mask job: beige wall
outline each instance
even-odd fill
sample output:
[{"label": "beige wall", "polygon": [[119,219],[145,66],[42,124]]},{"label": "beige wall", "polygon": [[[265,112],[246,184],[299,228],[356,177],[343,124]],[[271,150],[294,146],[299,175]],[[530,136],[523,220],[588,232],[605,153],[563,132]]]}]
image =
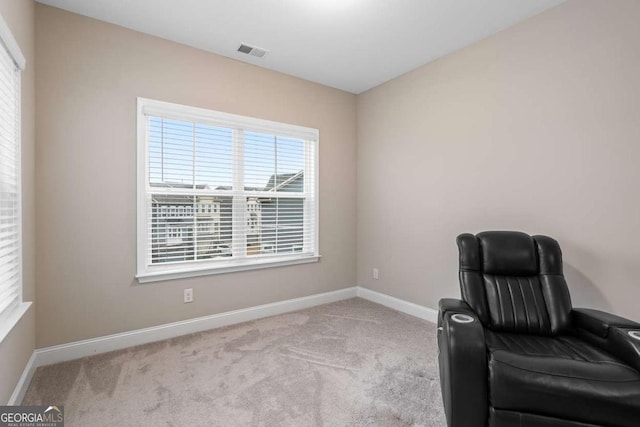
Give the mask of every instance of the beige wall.
[{"label": "beige wall", "polygon": [[[34,39],[35,35],[34,24],[34,3],[30,0],[0,0],[0,14],[8,25],[17,41],[26,60],[26,67],[21,76],[22,92],[21,106],[22,110],[22,145],[23,235],[23,301],[34,301],[35,291],[34,249],[35,227],[34,216],[35,212],[34,183],[34,83],[35,57]],[[12,331],[0,344],[0,404],[8,401],[35,346],[35,311],[33,304]]]},{"label": "beige wall", "polygon": [[[37,153],[38,235],[37,262],[38,302],[37,347],[48,346],[344,288],[356,285],[356,96],[270,71],[42,5],[36,6],[37,93]],[[136,100],[138,96],[174,102],[320,129],[320,249],[323,259],[318,263],[140,285],[134,280],[136,252],[135,204],[136,200]],[[195,303],[183,304],[181,296],[185,287],[194,288]]]},{"label": "beige wall", "polygon": [[[574,305],[610,309],[639,321],[640,282],[637,271],[640,260],[640,50],[639,1],[633,0],[606,2],[595,0],[571,0],[558,7],[371,90],[358,97],[358,284],[432,308],[443,296],[458,296],[456,236],[462,232],[477,232],[489,229],[512,229],[555,236],[561,244]],[[380,280],[371,280],[372,267],[380,268]]]},{"label": "beige wall", "polygon": [[[640,230],[638,191],[640,150],[639,93],[640,58],[635,42],[640,34],[633,18],[640,13],[640,4],[632,0],[619,0],[615,6],[595,0],[572,1],[358,96],[355,96],[42,5],[36,5],[38,76],[36,182],[38,207],[37,290],[37,346],[43,347],[347,287],[357,284],[434,308],[441,296],[458,296],[456,234],[491,229],[515,229],[552,235],[560,241],[575,305],[598,307],[639,319],[634,299],[640,298],[640,284],[634,277],[640,246],[633,243]],[[135,279],[135,97],[147,97],[306,126],[320,128],[321,248],[321,263],[139,285]],[[182,289],[194,287],[195,303],[182,305]],[[371,280],[371,268],[380,268],[380,280]]]}]

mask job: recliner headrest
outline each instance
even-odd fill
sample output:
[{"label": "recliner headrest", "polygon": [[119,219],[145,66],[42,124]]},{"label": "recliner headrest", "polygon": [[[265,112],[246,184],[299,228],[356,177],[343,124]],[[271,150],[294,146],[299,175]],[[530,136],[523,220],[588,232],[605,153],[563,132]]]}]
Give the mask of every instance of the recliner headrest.
[{"label": "recliner headrest", "polygon": [[538,274],[539,270],[536,253],[536,246],[533,238],[525,233],[510,231],[490,231],[477,234],[477,238],[479,242],[483,272],[487,274],[510,276],[525,276]]}]

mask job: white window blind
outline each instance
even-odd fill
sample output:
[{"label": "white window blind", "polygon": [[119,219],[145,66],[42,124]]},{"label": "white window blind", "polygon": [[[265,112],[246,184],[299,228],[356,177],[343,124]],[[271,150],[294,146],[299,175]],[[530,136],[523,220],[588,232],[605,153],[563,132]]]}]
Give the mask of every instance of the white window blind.
[{"label": "white window blind", "polygon": [[318,134],[317,130],[139,98],[138,223],[138,277],[141,282],[185,276],[223,272],[293,263],[316,261],[318,256],[317,152]]},{"label": "white window blind", "polygon": [[21,191],[20,152],[20,72],[24,65],[24,58],[4,21],[0,17],[0,182],[0,325],[8,325],[7,319],[16,312],[22,301],[21,246]]}]

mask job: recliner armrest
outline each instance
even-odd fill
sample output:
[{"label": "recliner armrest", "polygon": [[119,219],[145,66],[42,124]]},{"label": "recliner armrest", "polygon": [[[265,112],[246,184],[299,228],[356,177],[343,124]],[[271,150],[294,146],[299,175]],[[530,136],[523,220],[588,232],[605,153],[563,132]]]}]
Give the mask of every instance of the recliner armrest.
[{"label": "recliner armrest", "polygon": [[[631,329],[618,327],[612,327],[606,342],[605,348],[635,369],[640,373],[640,327]],[[636,332],[633,336],[629,332]]]},{"label": "recliner armrest", "polygon": [[477,319],[477,316],[466,302],[459,299],[448,298],[444,298],[439,300],[439,306],[438,327],[442,327],[442,319],[445,313],[452,312],[468,315]]},{"label": "recliner armrest", "polygon": [[606,338],[608,335],[611,327],[636,328],[640,328],[640,324],[638,323],[613,314],[593,309],[578,308],[572,310],[572,318],[575,327],[585,330],[602,338]]},{"label": "recliner armrest", "polygon": [[[484,427],[488,418],[487,377],[487,360],[484,329],[478,318],[465,302],[452,299],[442,299],[440,303],[438,337],[440,374],[443,399],[449,427]],[[459,319],[461,314],[471,317]]]},{"label": "recliner armrest", "polygon": [[614,355],[635,369],[640,372],[640,339],[636,338],[640,333],[640,323],[635,322],[615,315],[597,310],[589,309],[573,309],[572,316],[577,335],[608,352]]},{"label": "recliner armrest", "polygon": [[449,298],[444,298],[439,300],[439,309],[441,312],[456,311],[464,312],[468,312],[473,315],[475,314],[468,304],[464,301],[459,299]]}]

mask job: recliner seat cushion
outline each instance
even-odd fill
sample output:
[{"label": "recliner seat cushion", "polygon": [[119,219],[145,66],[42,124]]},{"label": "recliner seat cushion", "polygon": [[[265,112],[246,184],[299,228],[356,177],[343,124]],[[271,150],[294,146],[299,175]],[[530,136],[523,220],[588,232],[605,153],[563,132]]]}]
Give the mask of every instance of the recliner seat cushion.
[{"label": "recliner seat cushion", "polygon": [[517,354],[533,356],[542,356],[584,361],[596,363],[605,362],[623,363],[612,355],[576,337],[569,335],[565,335],[554,337],[506,333],[497,333],[490,331],[485,331],[485,339],[489,352],[506,351]]},{"label": "recliner seat cushion", "polygon": [[569,336],[551,337],[495,333],[489,332],[486,338],[489,351],[489,397],[491,406],[496,409],[538,414],[615,427],[637,427],[640,423],[640,374],[613,356],[574,337]]}]

